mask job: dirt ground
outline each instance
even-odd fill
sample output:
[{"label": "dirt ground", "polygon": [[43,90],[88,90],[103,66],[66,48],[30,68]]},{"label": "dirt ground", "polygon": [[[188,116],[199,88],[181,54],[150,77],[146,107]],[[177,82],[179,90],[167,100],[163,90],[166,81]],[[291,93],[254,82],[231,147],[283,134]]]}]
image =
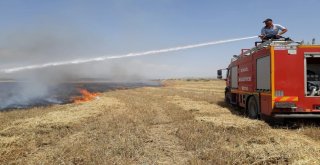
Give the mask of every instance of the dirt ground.
[{"label": "dirt ground", "polygon": [[41,107],[24,110],[17,110],[5,112],[0,112],[0,164],[320,164],[320,126],[304,125],[295,128],[271,126],[262,121],[248,119],[240,113],[227,106],[223,101],[224,81],[213,80],[191,81],[168,80],[163,82],[164,87],[148,87],[124,90],[119,90],[103,93],[96,99],[92,101],[78,104],[56,105],[48,107]]}]

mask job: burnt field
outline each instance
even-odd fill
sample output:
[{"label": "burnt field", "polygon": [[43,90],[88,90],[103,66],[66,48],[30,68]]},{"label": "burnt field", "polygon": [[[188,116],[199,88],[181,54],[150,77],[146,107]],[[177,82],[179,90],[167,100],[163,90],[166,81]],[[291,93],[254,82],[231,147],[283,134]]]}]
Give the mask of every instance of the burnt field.
[{"label": "burnt field", "polygon": [[141,87],[148,86],[159,86],[161,82],[157,81],[129,82],[114,82],[110,81],[88,80],[83,81],[79,80],[81,81],[68,82],[43,86],[41,84],[37,85],[32,82],[0,81],[0,111],[5,111],[17,109],[21,109],[34,107],[41,106],[47,106],[57,104],[65,104],[74,102],[74,99],[83,95],[81,90],[86,90],[92,93],[98,93],[105,92],[118,89],[125,89]]},{"label": "burnt field", "polygon": [[0,164],[320,164],[320,127],[315,124],[302,124],[296,127],[278,126],[271,126],[263,121],[249,119],[224,103],[224,81],[206,80],[197,81],[193,80],[186,81],[172,80],[162,81],[161,87],[142,87],[129,89],[113,90],[100,93],[99,98],[75,104],[67,104],[28,108],[24,110],[0,111]]}]

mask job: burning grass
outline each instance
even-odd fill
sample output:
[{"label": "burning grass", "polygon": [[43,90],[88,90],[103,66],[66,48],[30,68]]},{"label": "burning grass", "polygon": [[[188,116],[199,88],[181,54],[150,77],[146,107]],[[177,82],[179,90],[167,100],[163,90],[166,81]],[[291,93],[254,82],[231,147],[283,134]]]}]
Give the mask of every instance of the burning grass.
[{"label": "burning grass", "polygon": [[305,126],[298,129],[274,128],[261,121],[250,120],[223,104],[223,81],[172,81],[164,81],[164,87],[148,87],[125,90],[118,90],[100,94],[98,99],[93,99],[82,104],[55,105],[50,107],[34,108],[24,111],[13,111],[0,113],[0,164],[320,164],[320,142],[318,136],[320,132],[318,126]]},{"label": "burning grass", "polygon": [[86,89],[78,89],[78,90],[81,95],[82,96],[78,96],[72,97],[71,102],[76,103],[81,103],[93,100],[94,99],[99,98],[97,97],[101,94],[97,93],[90,92]]}]

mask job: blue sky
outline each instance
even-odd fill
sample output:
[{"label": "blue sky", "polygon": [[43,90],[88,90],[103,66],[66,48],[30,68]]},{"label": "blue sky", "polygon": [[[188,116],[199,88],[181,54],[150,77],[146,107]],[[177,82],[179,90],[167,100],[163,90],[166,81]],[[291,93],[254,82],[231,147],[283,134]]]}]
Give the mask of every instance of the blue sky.
[{"label": "blue sky", "polygon": [[[273,0],[264,1],[256,0],[226,0],[222,1],[202,0],[89,0],[0,0],[0,37],[0,48],[1,68],[55,61],[59,61],[82,57],[92,57],[111,54],[110,55],[165,48],[196,43],[258,35],[263,25],[262,21],[266,18],[272,18],[275,22],[287,27],[289,31],[285,34],[296,40],[310,41],[314,37],[320,39],[320,30],[319,13],[320,1],[315,0],[295,1],[285,0],[281,1]],[[91,64],[84,67],[100,66],[98,70],[105,69],[111,69],[103,65],[115,65],[128,75],[133,74],[142,74],[146,77],[155,78],[178,77],[215,77],[217,69],[226,67],[232,55],[239,53],[241,48],[249,48],[253,46],[255,40],[237,42],[171,53],[161,56],[140,57],[100,64]]]}]

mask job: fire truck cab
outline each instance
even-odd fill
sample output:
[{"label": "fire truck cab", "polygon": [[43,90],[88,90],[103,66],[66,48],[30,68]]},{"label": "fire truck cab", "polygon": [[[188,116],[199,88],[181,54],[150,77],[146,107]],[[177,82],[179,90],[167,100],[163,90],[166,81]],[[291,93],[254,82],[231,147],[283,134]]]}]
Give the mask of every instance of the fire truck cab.
[{"label": "fire truck cab", "polygon": [[[320,118],[320,45],[310,44],[304,44],[301,42],[271,40],[257,45],[251,49],[242,49],[241,54],[232,58],[230,64],[227,69],[225,95],[225,101],[233,105],[241,107],[246,110],[248,117],[255,119],[266,117],[281,118]],[[217,70],[218,78],[222,80],[222,70]]]}]

